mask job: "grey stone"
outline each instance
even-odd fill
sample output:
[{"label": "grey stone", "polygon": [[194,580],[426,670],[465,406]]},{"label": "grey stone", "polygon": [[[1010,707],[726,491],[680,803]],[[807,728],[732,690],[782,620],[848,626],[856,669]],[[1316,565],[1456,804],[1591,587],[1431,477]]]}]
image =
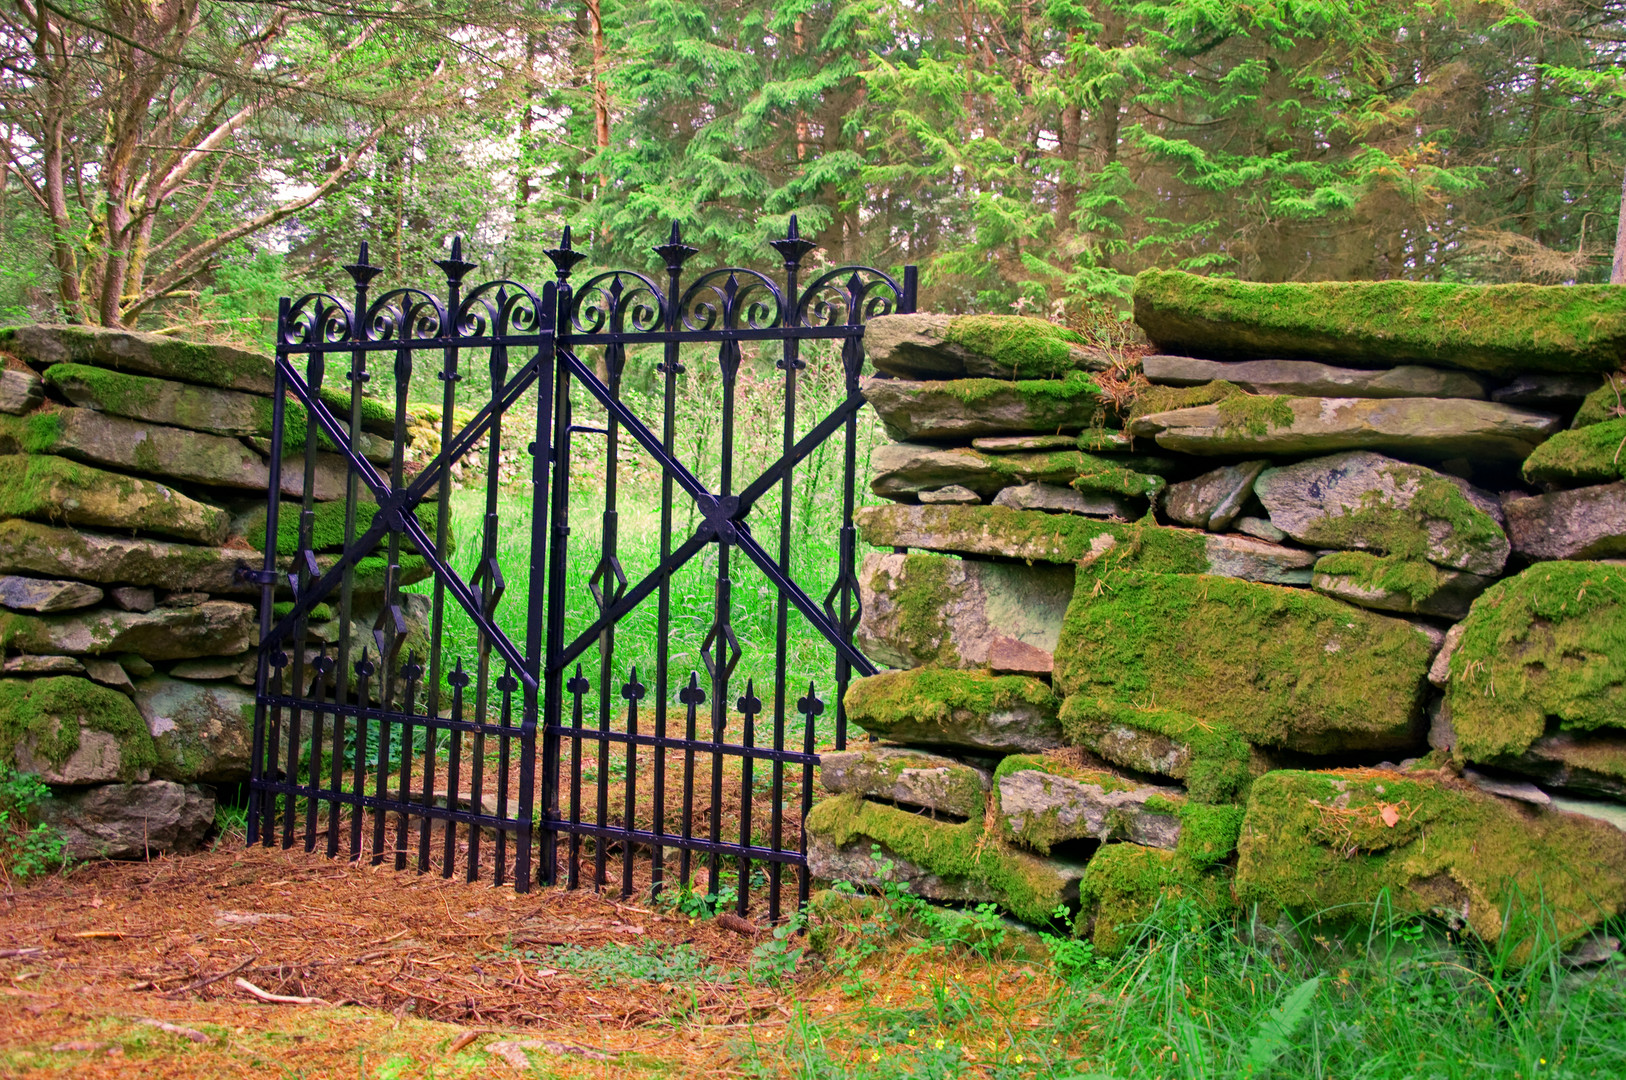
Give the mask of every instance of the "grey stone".
[{"label": "grey stone", "polygon": [[1619,830],[1626,831],[1626,807],[1619,803],[1594,800],[1579,799],[1563,796],[1551,796],[1552,809],[1560,812],[1587,817],[1606,822]]},{"label": "grey stone", "polygon": [[146,780],[149,772],[144,769],[132,770],[124,758],[119,740],[114,734],[82,726],[79,734],[77,748],[64,760],[58,764],[37,753],[30,739],[16,746],[13,757],[18,771],[37,775],[45,783],[62,786],[80,786],[124,780]]},{"label": "grey stone", "polygon": [[1150,355],[1141,359],[1147,380],[1155,384],[1178,386],[1200,385],[1217,380],[1225,380],[1255,393],[1315,397],[1349,397],[1372,398],[1414,397],[1484,399],[1486,395],[1483,381],[1469,374],[1410,365],[1378,370],[1367,370],[1335,367],[1312,361],[1265,359],[1226,363],[1180,356]]},{"label": "grey stone", "polygon": [[1495,579],[1464,572],[1435,568],[1436,588],[1421,597],[1408,590],[1386,588],[1380,584],[1362,580],[1358,574],[1321,572],[1318,568],[1312,579],[1312,585],[1317,591],[1369,609],[1454,619],[1465,618],[1473,602]]},{"label": "grey stone", "polygon": [[1502,770],[1530,777],[1546,787],[1561,789],[1577,795],[1626,801],[1626,736],[1618,732],[1602,731],[1581,733],[1560,731],[1536,739],[1522,754],[1499,757],[1488,763]]},{"label": "grey stone", "polygon": [[[988,453],[1000,453],[1079,449],[1079,440],[1073,436],[1061,435],[1015,435],[1011,436],[978,437],[971,440],[971,448]],[[1117,432],[1111,432],[1126,445],[1129,438]]]},{"label": "grey stone", "polygon": [[1491,400],[1515,406],[1558,412],[1564,412],[1578,407],[1585,398],[1600,386],[1601,380],[1597,375],[1557,374],[1522,374],[1490,394]]},{"label": "grey stone", "polygon": [[960,485],[951,485],[946,487],[919,493],[919,501],[924,504],[933,505],[965,505],[980,504],[982,500],[978,493]]},{"label": "grey stone", "polygon": [[188,591],[186,592],[172,592],[165,595],[161,602],[160,606],[171,608],[183,608],[196,607],[208,601],[211,597],[207,592]]},{"label": "grey stone", "polygon": [[269,395],[273,388],[271,357],[224,345],[187,342],[158,334],[84,326],[37,324],[0,331],[0,346],[37,366],[71,362]]},{"label": "grey stone", "polygon": [[53,455],[13,454],[0,457],[0,491],[5,491],[5,516],[128,532],[143,532],[213,545],[224,542],[231,517],[224,510],[196,501],[163,484],[108,471]]},{"label": "grey stone", "polygon": [[998,637],[990,642],[987,653],[986,664],[990,672],[996,675],[1009,674],[1027,675],[1048,678],[1054,670],[1054,657],[1052,653],[1036,646],[1007,637]]},{"label": "grey stone", "polygon": [[1133,437],[1121,431],[1104,429],[1089,429],[1079,435],[1075,443],[1078,448],[1087,452],[1098,453],[1110,453],[1131,452],[1135,451],[1135,441]]},{"label": "grey stone", "polygon": [[75,859],[138,859],[162,853],[186,853],[198,849],[214,822],[214,796],[209,788],[157,780],[144,783],[108,784],[60,795],[41,804],[41,818],[63,838],[66,856]]},{"label": "grey stone", "polygon": [[1168,516],[1181,524],[1213,531],[1223,531],[1233,520],[1252,491],[1254,481],[1269,462],[1262,459],[1217,468],[1194,479],[1171,485],[1165,493],[1163,503]]},{"label": "grey stone", "polygon": [[99,609],[71,615],[0,615],[0,635],[5,637],[10,647],[32,652],[92,655],[135,651],[152,661],[240,653],[252,644],[258,629],[255,609],[247,604],[228,601],[212,601],[190,609],[159,609],[146,613]]},{"label": "grey stone", "polygon": [[1081,745],[1112,764],[1142,773],[1184,780],[1192,760],[1190,746],[1161,734],[1120,723],[1111,723],[1083,730]]},{"label": "grey stone", "polygon": [[[1181,824],[1176,812],[1185,795],[1180,788],[1133,783],[1106,772],[1079,770],[1068,773],[1037,768],[1023,768],[1004,773],[998,780],[998,816],[1005,835],[1046,855],[1055,843],[1076,839],[1094,839],[1102,842],[1122,840],[1156,848],[1173,849],[1179,840]],[[1160,800],[1160,807],[1148,810],[1147,803],[1154,799]]]},{"label": "grey stone", "polygon": [[1429,746],[1432,750],[1454,751],[1458,743],[1451,718],[1449,699],[1442,697],[1435,697],[1430,703],[1428,710],[1429,725],[1426,738]]},{"label": "grey stone", "polygon": [[1521,462],[1541,442],[1560,428],[1558,417],[1490,402],[1461,399],[1403,398],[1384,399],[1295,397],[1278,399],[1279,419],[1266,414],[1238,421],[1233,401],[1147,415],[1129,425],[1131,435],[1153,437],[1161,448],[1199,455],[1308,454],[1352,450],[1386,451],[1436,459],[1459,457]]},{"label": "grey stone", "polygon": [[[1366,549],[1383,543],[1386,532],[1411,527],[1426,531],[1427,558],[1438,565],[1487,576],[1498,575],[1504,567],[1510,546],[1500,527],[1501,511],[1495,500],[1459,478],[1366,451],[1352,451],[1263,471],[1253,486],[1274,524],[1302,543],[1350,549]],[[1449,520],[1428,514],[1429,495],[1439,495],[1442,482],[1455,486],[1472,509],[1463,506],[1461,514],[1475,525],[1467,534],[1458,531]]]},{"label": "grey stone", "polygon": [[820,783],[831,793],[851,793],[965,819],[982,819],[985,809],[985,799],[991,783],[991,772],[943,755],[902,747],[874,746],[863,749],[821,753],[820,758]]},{"label": "grey stone", "polygon": [[26,709],[32,715],[19,731],[0,731],[0,751],[5,751],[21,772],[37,774],[46,783],[68,786],[147,779],[153,749],[134,706],[126,696],[97,686],[82,677],[62,675],[26,680],[6,680],[3,684],[5,707]]},{"label": "grey stone", "polygon": [[1620,938],[1604,935],[1588,937],[1568,952],[1563,958],[1563,963],[1570,968],[1586,967],[1607,962],[1621,949]]},{"label": "grey stone", "polygon": [[251,691],[223,682],[195,683],[159,675],[141,680],[134,688],[135,703],[152,737],[159,758],[153,774],[162,779],[181,781],[234,782],[249,776],[255,698]]},{"label": "grey stone", "polygon": [[1514,550],[1532,560],[1591,559],[1626,556],[1626,481],[1524,498],[1509,499],[1503,504],[1507,531]]},{"label": "grey stone", "polygon": [[1273,543],[1279,543],[1287,539],[1287,534],[1272,523],[1269,519],[1252,516],[1244,516],[1235,519],[1234,524],[1237,530],[1247,535]]},{"label": "grey stone", "polygon": [[24,654],[6,658],[0,672],[6,675],[61,674],[85,674],[85,668],[82,662],[74,657],[49,655],[43,656]]},{"label": "grey stone", "polygon": [[31,411],[44,402],[43,384],[41,378],[31,370],[5,369],[0,371],[0,412],[20,415]]},{"label": "grey stone", "polygon": [[[861,622],[857,633],[861,649],[876,662],[898,668],[932,665],[960,668],[986,667],[990,647],[1000,639],[1012,639],[1051,654],[1073,591],[1074,572],[1071,567],[1041,564],[1032,566],[956,559],[942,555],[873,553],[865,557],[860,574]],[[931,625],[923,625],[922,612],[931,612]]]},{"label": "grey stone", "polygon": [[14,610],[44,613],[71,610],[96,604],[103,598],[103,591],[95,586],[75,581],[57,580],[44,580],[13,575],[0,576],[0,606]]},{"label": "grey stone", "polygon": [[923,381],[889,378],[864,378],[860,390],[879,416],[888,435],[895,440],[958,440],[987,435],[1079,431],[1097,421],[1103,410],[1100,389],[1086,375],[1069,379],[1017,382],[995,379]]},{"label": "grey stone", "polygon": [[1039,319],[1016,316],[976,316],[982,324],[997,323],[1008,334],[1025,339],[1018,354],[995,348],[991,354],[950,339],[956,336],[953,324],[963,317],[925,313],[878,316],[865,323],[864,351],[878,373],[906,379],[946,379],[984,377],[1007,379],[1057,377],[1069,370],[1106,371],[1112,366],[1112,357],[1103,350],[1065,341],[1061,328]]},{"label": "grey stone", "polygon": [[844,700],[849,720],[869,733],[892,742],[930,746],[948,746],[993,753],[1032,753],[1061,747],[1064,743],[1057,715],[1059,701],[1047,685],[1037,679],[1014,676],[997,677],[978,671],[919,669],[908,671],[886,671],[854,681]]},{"label": "grey stone", "polygon": [[1497,796],[1540,806],[1552,805],[1551,797],[1535,785],[1527,781],[1516,781],[1492,776],[1472,768],[1463,768],[1462,773],[1463,778],[1473,784],[1480,790]]},{"label": "grey stone", "polygon": [[120,663],[133,678],[142,678],[152,675],[155,670],[152,665],[139,655],[134,653],[126,653],[117,657]]},{"label": "grey stone", "polygon": [[992,504],[1019,510],[1032,510],[1073,513],[1098,517],[1108,517],[1126,520],[1138,519],[1145,508],[1145,500],[1128,498],[1107,492],[1081,491],[1055,484],[1033,483],[1004,488],[992,499]]},{"label": "grey stone", "polygon": [[1204,537],[1205,553],[1209,564],[1207,572],[1214,575],[1280,585],[1302,586],[1311,584],[1315,553],[1234,534],[1209,533]]},{"label": "grey stone", "polygon": [[151,587],[120,586],[109,590],[109,595],[115,606],[125,611],[148,612],[157,607],[156,591]]},{"label": "grey stone", "polygon": [[1445,633],[1445,637],[1441,647],[1434,657],[1428,675],[1429,682],[1437,688],[1443,689],[1449,681],[1451,657],[1460,644],[1465,628],[1461,622],[1452,625]]},{"label": "grey stone", "polygon": [[[199,658],[184,660],[172,666],[169,670],[174,678],[201,681],[230,680],[241,686],[254,686],[257,677],[258,653],[252,651],[234,656]],[[152,674],[150,668],[145,674]]]},{"label": "grey stone", "polygon": [[880,445],[871,454],[872,489],[877,495],[894,500],[914,500],[922,493],[953,485],[969,488],[985,500],[1006,487],[1036,482],[1068,484],[1086,474],[1099,477],[1102,485],[1126,495],[1151,495],[1162,489],[1164,482],[1160,477],[1136,473],[1115,463],[1073,451],[1027,453],[985,454],[968,447],[943,448],[911,443],[893,443]]},{"label": "grey stone", "polygon": [[133,693],[133,684],[126,670],[115,660],[86,656],[83,661],[86,672],[92,680],[102,685],[128,693]]}]

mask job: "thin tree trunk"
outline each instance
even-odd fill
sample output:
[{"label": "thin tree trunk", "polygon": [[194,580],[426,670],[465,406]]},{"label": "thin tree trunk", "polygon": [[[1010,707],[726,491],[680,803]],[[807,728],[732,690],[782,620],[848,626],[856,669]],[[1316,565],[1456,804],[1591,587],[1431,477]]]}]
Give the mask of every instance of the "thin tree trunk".
[{"label": "thin tree trunk", "polygon": [[1623,180],[1621,208],[1618,214],[1617,235],[1614,250],[1610,283],[1616,285],[1626,284],[1626,174],[1623,174]]}]

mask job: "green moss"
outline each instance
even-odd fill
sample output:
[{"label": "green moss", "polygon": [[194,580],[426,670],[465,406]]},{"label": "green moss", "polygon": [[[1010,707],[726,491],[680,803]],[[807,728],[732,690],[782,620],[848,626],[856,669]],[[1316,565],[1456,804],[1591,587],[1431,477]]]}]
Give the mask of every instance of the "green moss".
[{"label": "green moss", "polygon": [[1168,709],[1232,729],[1251,742],[1314,753],[1410,747],[1415,739],[1425,674],[1433,652],[1429,640],[1404,620],[1376,615],[1313,592],[1216,576],[1152,573],[1140,570],[1081,567],[1055,652],[1054,684],[1063,694],[1108,706]]},{"label": "green moss", "polygon": [[[312,523],[312,550],[320,552],[343,549],[346,505],[340,501],[314,504]],[[299,550],[300,513],[296,504],[285,504],[278,516],[278,555],[293,555]],[[265,512],[257,509],[248,522],[244,536],[256,550],[263,551],[265,546]],[[415,516],[431,539],[435,536],[438,517],[436,504],[426,503],[418,507]],[[356,535],[360,535],[369,528],[377,512],[376,504],[359,502],[356,506]],[[455,538],[448,529],[448,551],[442,554],[448,557],[455,551]],[[409,550],[414,550],[409,543],[403,545]]]},{"label": "green moss", "polygon": [[1626,418],[1602,421],[1585,427],[1559,432],[1535,448],[1523,465],[1523,473],[1528,482],[1579,485],[1609,483],[1626,477]]},{"label": "green moss", "polygon": [[1465,285],[1400,281],[1261,284],[1156,270],[1140,273],[1134,284],[1135,319],[1162,349],[1212,357],[1274,357],[1356,361],[1358,366],[1418,363],[1510,374],[1528,371],[1611,371],[1619,367],[1626,344],[1626,290],[1608,286]]},{"label": "green moss", "polygon": [[0,413],[0,453],[10,454],[19,453],[41,454],[51,452],[60,439],[62,422],[60,408],[48,403],[42,408],[24,416]]},{"label": "green moss", "polygon": [[1088,340],[1076,332],[1041,319],[1011,315],[974,315],[952,318],[943,334],[945,341],[991,358],[1010,372],[1013,379],[1058,378],[1075,367],[1074,348],[1090,346]]},{"label": "green moss", "polygon": [[887,586],[877,580],[875,587],[888,593],[899,610],[897,624],[902,640],[901,645],[924,663],[938,661],[951,662],[958,657],[946,620],[948,581],[952,561],[941,556],[922,554],[911,554],[905,558],[901,581]]},{"label": "green moss", "polygon": [[1251,436],[1263,436],[1275,428],[1291,426],[1295,419],[1290,397],[1282,395],[1266,395],[1244,394],[1230,396],[1218,402],[1218,411],[1221,421],[1220,428],[1222,432],[1240,431]]},{"label": "green moss", "polygon": [[1430,469],[1397,463],[1381,471],[1398,489],[1412,491],[1409,503],[1395,503],[1380,489],[1366,491],[1358,507],[1319,518],[1303,533],[1304,542],[1335,548],[1372,550],[1394,557],[1388,567],[1394,572],[1400,563],[1426,561],[1451,566],[1470,564],[1478,557],[1505,547],[1506,535],[1493,517],[1473,504],[1457,484]]},{"label": "green moss", "polygon": [[88,388],[103,410],[117,415],[142,418],[160,401],[168,384],[162,380],[76,363],[61,363],[48,368],[42,376],[46,383],[59,390],[70,383],[79,383]]},{"label": "green moss", "polygon": [[1410,597],[1414,604],[1422,602],[1439,590],[1445,578],[1441,570],[1425,560],[1397,555],[1379,556],[1364,552],[1337,552],[1320,558],[1315,565],[1314,573],[1348,578],[1364,590],[1403,594]]},{"label": "green moss", "polygon": [[972,717],[986,717],[996,712],[1028,708],[1041,716],[1054,717],[1061,703],[1049,686],[1037,679],[1017,675],[997,676],[985,672],[930,668],[917,668],[906,671],[887,671],[852,682],[843,700],[849,720],[872,732],[884,733],[898,727],[935,726],[947,729]]},{"label": "green moss", "polygon": [[[1160,772],[1183,781],[1192,799],[1219,805],[1243,797],[1250,782],[1251,749],[1247,740],[1229,725],[1202,720],[1170,708],[1144,708],[1092,698],[1086,695],[1072,695],[1064,701],[1059,714],[1064,736],[1072,743],[1108,757],[1117,764],[1144,772]],[[1120,738],[1108,740],[1116,727],[1150,735],[1133,751]]]},{"label": "green moss", "polygon": [[1079,475],[1071,481],[1071,486],[1080,491],[1102,492],[1132,496],[1154,497],[1163,490],[1167,483],[1164,477],[1136,472],[1109,459],[1086,454],[1079,454],[1083,459]]},{"label": "green moss", "polygon": [[[313,622],[325,622],[331,620],[335,614],[332,607],[325,602],[314,605],[309,614],[309,620]],[[273,604],[273,618],[280,619],[292,613],[295,605],[293,601],[278,601]]]},{"label": "green moss", "polygon": [[1308,913],[1348,906],[1351,918],[1365,920],[1384,889],[1398,911],[1443,912],[1464,919],[1479,936],[1491,942],[1501,937],[1509,907],[1520,899],[1554,916],[1561,938],[1572,939],[1583,929],[1619,912],[1626,901],[1626,838],[1603,823],[1552,812],[1539,813],[1482,793],[1448,775],[1351,770],[1335,772],[1276,771],[1258,778],[1253,787],[1240,840],[1236,882],[1239,899],[1271,909]]},{"label": "green moss", "polygon": [[1578,410],[1572,424],[1572,428],[1580,428],[1626,417],[1626,371],[1607,375],[1604,384],[1587,396]]},{"label": "green moss", "polygon": [[804,829],[839,848],[868,843],[880,844],[884,853],[914,864],[946,880],[983,886],[999,897],[999,902],[1017,918],[1030,923],[1047,923],[1054,909],[1065,901],[1063,878],[1047,861],[1007,848],[986,831],[982,820],[948,825],[898,808],[869,802],[855,795],[841,795],[821,801],[808,813]]},{"label": "green moss", "polygon": [[1451,657],[1447,695],[1457,739],[1457,753],[1466,760],[1483,761],[1521,753],[1536,739],[1554,729],[1581,732],[1626,727],[1626,567],[1590,562],[1543,562],[1491,586],[1475,602],[1463,626],[1461,642]]},{"label": "green moss", "polygon": [[74,675],[30,679],[0,679],[0,760],[10,760],[18,746],[28,743],[36,755],[59,767],[79,749],[81,727],[113,734],[120,747],[120,779],[135,780],[155,763],[156,756],[151,736],[135,705],[124,694]]},{"label": "green moss", "polygon": [[[1192,867],[1208,867],[1228,859],[1236,850],[1245,813],[1244,807],[1236,805],[1218,805],[1187,800],[1175,808],[1183,826],[1176,851]],[[1152,803],[1148,800],[1147,809],[1152,809]]]},{"label": "green moss", "polygon": [[1023,771],[1035,771],[1050,775],[1063,777],[1098,786],[1105,792],[1129,790],[1137,786],[1112,772],[1072,764],[1054,757],[1034,754],[1015,754],[1003,758],[993,774],[993,783],[996,789],[1001,778]]},{"label": "green moss", "polygon": [[880,506],[861,509],[856,516],[864,541],[877,547],[928,546],[936,550],[1060,563],[1088,560],[1111,566],[1133,566],[1172,573],[1200,573],[1209,569],[1205,534],[1194,530],[1162,527],[1148,521],[1125,524],[1073,515],[1019,510],[996,506]]},{"label": "green moss", "polygon": [[1093,376],[1083,371],[1070,371],[1062,378],[1009,381],[989,378],[972,378],[947,380],[930,384],[944,393],[969,406],[1013,394],[1038,401],[1070,405],[1081,401],[1098,401],[1101,396],[1100,387]]},{"label": "green moss", "polygon": [[1134,926],[1150,916],[1160,901],[1187,900],[1198,904],[1208,915],[1217,916],[1235,908],[1224,875],[1202,872],[1177,853],[1128,843],[1116,843],[1103,846],[1090,861],[1080,882],[1080,898],[1089,917],[1079,923],[1093,925],[1092,939],[1100,953],[1117,956],[1132,939]]},{"label": "green moss", "polygon": [[[1204,384],[1187,387],[1151,386],[1138,392],[1132,404],[1127,419],[1131,422],[1148,415],[1224,402],[1231,399],[1249,396],[1243,388],[1225,380],[1217,380]],[[1289,409],[1288,423],[1292,419]]]}]

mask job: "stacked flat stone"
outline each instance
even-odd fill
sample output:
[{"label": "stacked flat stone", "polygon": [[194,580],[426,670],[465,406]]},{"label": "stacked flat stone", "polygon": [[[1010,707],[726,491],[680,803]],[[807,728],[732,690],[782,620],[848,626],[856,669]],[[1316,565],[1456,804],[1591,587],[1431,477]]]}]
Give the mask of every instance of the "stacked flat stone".
[{"label": "stacked flat stone", "polygon": [[[196,848],[214,824],[217,789],[248,779],[260,587],[238,579],[238,568],[262,566],[273,392],[271,358],[237,349],[136,332],[40,325],[0,330],[0,761],[43,778],[55,794],[43,807],[74,858],[127,857]],[[319,452],[315,477],[319,563],[330,565],[343,540],[345,470],[341,456]],[[381,404],[368,400],[360,446],[370,460],[390,461],[392,417]],[[283,494],[297,501],[304,484],[303,411],[290,402],[292,441],[282,469]],[[356,652],[381,603],[382,565],[357,574]],[[298,502],[280,523],[278,549],[290,565],[297,542]],[[311,626],[312,646],[337,639],[338,622],[323,604]],[[422,559],[403,560],[406,581],[423,577]]]},{"label": "stacked flat stone", "polygon": [[1115,360],[1055,325],[1017,317],[885,316],[865,337],[877,373],[864,387],[894,442],[872,454],[873,491],[891,503],[859,511],[863,540],[861,647],[890,670],[851,685],[847,716],[878,740],[826,758],[823,800],[806,824],[815,874],[865,883],[889,876],[940,900],[997,901],[1022,919],[1047,920],[1059,904],[1078,908],[1077,926],[1109,950],[1164,896],[1305,911],[1372,902],[1387,888],[1401,907],[1448,916],[1495,940],[1507,900],[1540,888],[1571,937],[1626,909],[1626,505],[1626,289],[1393,283],[1258,285],[1150,271],[1136,280],[1135,318],[1154,346],[1138,363],[1147,382],[1131,403],[1115,409],[1097,379]]}]

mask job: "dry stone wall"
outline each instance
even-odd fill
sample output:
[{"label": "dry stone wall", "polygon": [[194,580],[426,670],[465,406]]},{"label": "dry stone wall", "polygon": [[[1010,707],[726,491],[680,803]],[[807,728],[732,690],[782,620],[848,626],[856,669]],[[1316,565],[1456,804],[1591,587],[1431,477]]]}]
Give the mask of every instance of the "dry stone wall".
[{"label": "dry stone wall", "polygon": [[1012,316],[899,315],[876,320],[866,338],[878,374],[864,386],[894,442],[873,454],[872,489],[891,503],[862,510],[862,647],[891,670],[853,683],[847,716],[876,739],[824,758],[825,797],[806,823],[815,874],[871,882],[885,872],[945,901],[996,900],[1022,919],[1047,920],[1062,906],[1107,950],[1162,897],[1303,912],[1372,902],[1387,888],[1398,906],[1498,938],[1508,904],[1543,895],[1570,937],[1626,909],[1626,344],[1626,289],[1406,284],[1256,285],[1153,271],[1137,280],[1134,311],[1154,350],[1130,364],[1049,323]]},{"label": "dry stone wall", "polygon": [[[273,387],[271,358],[226,346],[192,343],[149,334],[60,326],[25,326],[0,332],[0,760],[42,777],[55,791],[44,810],[75,858],[128,857],[195,848],[214,826],[216,797],[232,797],[249,774],[259,587],[240,581],[237,569],[263,565]],[[330,565],[343,538],[343,458],[319,451],[313,491],[318,562]],[[393,416],[370,398],[363,411],[362,452],[376,462],[391,460]],[[292,402],[282,492],[294,500],[303,493],[305,416]],[[383,559],[365,560],[357,572],[357,625],[368,626],[382,603]],[[319,605],[310,628],[311,649],[337,640],[340,625],[328,605]],[[285,565],[297,549],[298,502],[292,502],[274,541]],[[403,559],[405,583],[425,576],[420,556]],[[421,623],[419,599],[408,597],[408,614]]]}]

